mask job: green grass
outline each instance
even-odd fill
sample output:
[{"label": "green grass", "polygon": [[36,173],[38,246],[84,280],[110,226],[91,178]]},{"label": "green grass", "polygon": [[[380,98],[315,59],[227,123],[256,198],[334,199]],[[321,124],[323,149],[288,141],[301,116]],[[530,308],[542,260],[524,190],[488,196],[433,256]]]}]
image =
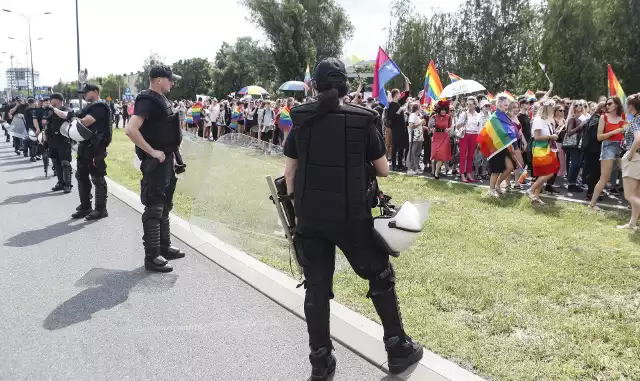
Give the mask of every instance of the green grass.
[{"label": "green grass", "polygon": [[[629,214],[618,212],[593,212],[580,205],[559,202],[533,208],[526,197],[512,195],[498,200],[485,198],[483,189],[407,176],[392,176],[380,181],[381,188],[397,200],[430,200],[432,205],[425,232],[412,248],[393,261],[397,271],[399,296],[407,332],[430,349],[485,377],[504,380],[640,379],[640,235],[614,229],[615,225],[627,220]],[[212,150],[208,143],[184,142],[189,166],[176,194],[176,213],[268,264],[285,272],[289,271],[288,248],[279,235],[275,211],[269,199],[264,174],[279,175],[282,169],[281,158],[257,155],[252,149],[219,147]],[[370,301],[365,298],[367,283],[356,276],[342,260],[334,280],[336,300],[378,321]],[[115,131],[108,159],[110,177],[135,191],[139,188],[139,172],[132,167],[132,146],[121,131]]]}]

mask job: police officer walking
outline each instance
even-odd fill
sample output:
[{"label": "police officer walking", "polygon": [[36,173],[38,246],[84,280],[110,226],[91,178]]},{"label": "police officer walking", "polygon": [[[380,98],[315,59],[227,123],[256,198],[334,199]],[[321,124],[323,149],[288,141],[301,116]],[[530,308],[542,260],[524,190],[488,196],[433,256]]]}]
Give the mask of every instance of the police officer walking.
[{"label": "police officer walking", "polygon": [[334,58],[327,58],[315,67],[312,84],[319,93],[318,101],[294,107],[290,110],[294,126],[286,141],[284,151],[286,157],[285,172],[288,193],[293,195],[297,223],[294,241],[297,255],[305,276],[306,296],[304,306],[311,350],[309,357],[312,367],[311,380],[326,380],[335,372],[336,363],[329,328],[329,300],[333,298],[332,287],[336,246],[340,248],[357,274],[370,282],[368,293],[382,322],[389,369],[394,374],[400,373],[422,358],[423,350],[421,345],[412,341],[404,332],[395,288],[395,276],[387,252],[374,243],[371,209],[373,205],[367,199],[368,168],[374,167],[377,176],[387,176],[389,171],[384,141],[376,128],[378,114],[373,110],[353,105],[344,105],[340,102],[349,91],[344,63]]},{"label": "police officer walking", "polygon": [[70,121],[73,117],[73,111],[64,105],[64,99],[61,93],[53,93],[50,97],[50,101],[51,105],[45,108],[43,119],[47,121],[45,130],[46,142],[48,150],[58,181],[56,185],[52,188],[52,191],[58,191],[62,190],[66,193],[70,193],[72,188],[71,145],[69,139],[60,134],[60,128],[65,121]]},{"label": "police officer walking", "polygon": [[[77,116],[82,124],[92,131],[93,135],[90,140],[86,140],[78,143],[76,180],[80,200],[80,204],[72,218],[80,218],[85,217],[86,220],[97,220],[108,216],[106,207],[107,195],[107,184],[105,179],[107,166],[105,160],[107,153],[107,148],[111,142],[112,136],[110,121],[110,110],[108,105],[100,99],[100,90],[98,86],[91,84],[86,84],[82,91],[84,100],[88,102],[87,106],[83,108]],[[91,206],[91,182],[95,188],[95,210]]]},{"label": "police officer walking", "polygon": [[186,255],[177,248],[171,246],[171,240],[169,213],[173,206],[173,197],[177,181],[175,174],[174,161],[182,139],[179,116],[173,109],[171,103],[164,94],[169,92],[174,82],[182,77],[173,74],[169,66],[154,66],[149,73],[150,89],[142,91],[135,100],[134,112],[125,129],[126,134],[136,146],[136,154],[141,161],[141,171],[143,176],[141,186],[141,203],[146,206],[142,216],[143,232],[143,243],[145,254],[145,268],[150,271],[169,272],[174,270],[167,260],[181,258]]},{"label": "police officer walking", "polygon": [[29,135],[36,137],[40,132],[40,122],[38,118],[38,107],[36,106],[34,98],[28,98],[27,102],[28,106],[23,113],[28,134],[23,141],[23,153],[24,157],[30,157],[30,161],[34,162],[41,158],[37,156],[37,149],[38,145],[37,140],[32,139]]}]

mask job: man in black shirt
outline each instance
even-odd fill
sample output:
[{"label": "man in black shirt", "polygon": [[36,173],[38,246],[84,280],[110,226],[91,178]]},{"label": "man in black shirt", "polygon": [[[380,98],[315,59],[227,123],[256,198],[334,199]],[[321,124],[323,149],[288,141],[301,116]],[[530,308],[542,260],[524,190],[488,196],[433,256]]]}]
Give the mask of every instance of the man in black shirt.
[{"label": "man in black shirt", "polygon": [[72,188],[71,145],[69,139],[60,134],[60,127],[66,121],[73,119],[74,114],[72,110],[64,106],[64,99],[61,93],[53,93],[50,98],[51,105],[46,105],[43,116],[43,121],[46,121],[46,125],[45,132],[47,148],[52,161],[55,174],[58,180],[57,184],[52,189],[52,191],[58,191],[62,190],[66,193],[70,193]]},{"label": "man in black shirt", "polygon": [[326,58],[315,67],[312,83],[320,94],[317,102],[304,104],[291,109],[293,127],[285,143],[285,178],[288,192],[293,198],[297,220],[294,242],[298,259],[304,272],[306,293],[304,307],[311,351],[309,357],[312,367],[311,380],[321,381],[329,379],[335,370],[336,364],[329,328],[329,303],[331,298],[336,246],[340,248],[358,275],[369,282],[368,293],[382,322],[389,369],[393,373],[400,373],[422,358],[423,348],[404,333],[395,288],[395,275],[387,252],[375,244],[373,226],[370,178],[376,176],[387,176],[389,171],[384,141],[376,127],[378,112],[355,105],[340,105],[348,91],[346,70],[342,62],[334,58]]},{"label": "man in black shirt", "polygon": [[404,165],[404,160],[408,149],[409,139],[406,121],[405,122],[404,113],[400,110],[402,106],[410,96],[409,85],[405,78],[406,90],[401,93],[399,89],[392,89],[391,94],[392,100],[389,104],[387,110],[387,117],[392,133],[392,153],[391,157],[392,163],[392,170],[403,171],[407,169]]},{"label": "man in black shirt", "polygon": [[[100,90],[98,86],[87,83],[81,92],[88,105],[82,109],[78,115],[80,123],[92,131],[93,135],[90,140],[79,142],[78,146],[76,180],[77,180],[80,205],[71,218],[80,218],[85,217],[86,220],[96,220],[109,216],[106,209],[107,193],[107,184],[105,179],[107,166],[105,160],[107,153],[107,148],[111,142],[112,136],[110,110],[107,104],[100,99]],[[91,186],[92,182],[95,188],[95,210],[91,206]]]},{"label": "man in black shirt", "polygon": [[178,150],[182,139],[178,112],[174,112],[171,104],[164,94],[169,92],[175,80],[181,79],[167,66],[155,66],[149,72],[150,89],[142,91],[135,100],[134,113],[125,128],[125,133],[136,146],[136,154],[141,161],[141,171],[143,176],[141,184],[141,202],[146,208],[142,216],[143,232],[143,244],[145,252],[145,268],[150,271],[161,272],[171,272],[173,268],[167,260],[181,258],[186,255],[177,248],[171,246],[171,238],[169,214],[173,206],[173,197],[177,181],[175,174],[176,166],[182,164]]},{"label": "man in black shirt", "polygon": [[[520,106],[520,111],[517,117],[520,123],[522,129],[522,133],[526,141],[527,145],[531,144],[532,131],[531,128],[531,121],[529,115],[530,108],[531,106],[528,99],[524,96],[518,97],[518,102]],[[533,169],[531,163],[532,158],[528,153],[527,147],[522,147],[524,164],[522,164],[529,168],[529,172],[532,173]]]},{"label": "man in black shirt", "polygon": [[28,98],[27,102],[28,106],[24,113],[24,117],[28,135],[23,140],[23,153],[24,157],[30,157],[30,162],[35,162],[39,157],[37,159],[37,140],[33,140],[29,135],[35,134],[36,138],[40,131],[40,124],[38,120],[38,110],[36,106],[34,98]]}]

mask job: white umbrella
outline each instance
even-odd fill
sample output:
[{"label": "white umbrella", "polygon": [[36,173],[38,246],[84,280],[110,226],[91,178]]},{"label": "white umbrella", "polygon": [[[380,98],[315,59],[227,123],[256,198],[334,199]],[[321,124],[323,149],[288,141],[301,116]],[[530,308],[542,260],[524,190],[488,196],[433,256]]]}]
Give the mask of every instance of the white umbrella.
[{"label": "white umbrella", "polygon": [[466,94],[486,90],[486,88],[479,83],[473,80],[460,80],[450,84],[444,88],[440,95],[440,98],[450,98],[454,96]]}]

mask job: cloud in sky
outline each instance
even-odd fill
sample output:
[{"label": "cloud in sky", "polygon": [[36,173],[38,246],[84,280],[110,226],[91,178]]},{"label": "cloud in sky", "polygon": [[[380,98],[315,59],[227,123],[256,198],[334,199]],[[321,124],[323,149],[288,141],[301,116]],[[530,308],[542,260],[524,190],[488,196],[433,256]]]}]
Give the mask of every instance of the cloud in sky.
[{"label": "cloud in sky", "polygon": [[[138,71],[149,52],[156,52],[170,63],[184,58],[197,57],[213,58],[223,41],[232,43],[236,38],[247,35],[264,41],[263,33],[247,21],[248,11],[235,0],[198,1],[192,0],[175,1],[171,0],[78,0],[79,6],[80,51],[81,67],[89,69],[89,76],[102,76],[112,73],[126,73]],[[75,2],[70,0],[62,1],[40,0],[2,0],[0,7],[28,15],[51,11],[52,15],[36,16],[31,20],[34,68],[41,73],[41,85],[54,85],[59,79],[74,80],[77,76]],[[378,46],[385,43],[389,22],[389,0],[337,0],[347,11],[355,28],[354,34],[345,47],[344,54],[353,54],[374,59]],[[0,12],[0,51],[12,52],[15,56],[13,66],[25,66],[25,44],[21,40],[28,40],[27,21],[18,14]],[[463,0],[450,0],[444,5],[435,0],[413,0],[420,13],[428,13],[434,6],[446,11],[454,11]],[[0,54],[0,88],[6,83],[4,72],[10,65],[9,55]],[[18,40],[9,40],[11,36]]]}]

